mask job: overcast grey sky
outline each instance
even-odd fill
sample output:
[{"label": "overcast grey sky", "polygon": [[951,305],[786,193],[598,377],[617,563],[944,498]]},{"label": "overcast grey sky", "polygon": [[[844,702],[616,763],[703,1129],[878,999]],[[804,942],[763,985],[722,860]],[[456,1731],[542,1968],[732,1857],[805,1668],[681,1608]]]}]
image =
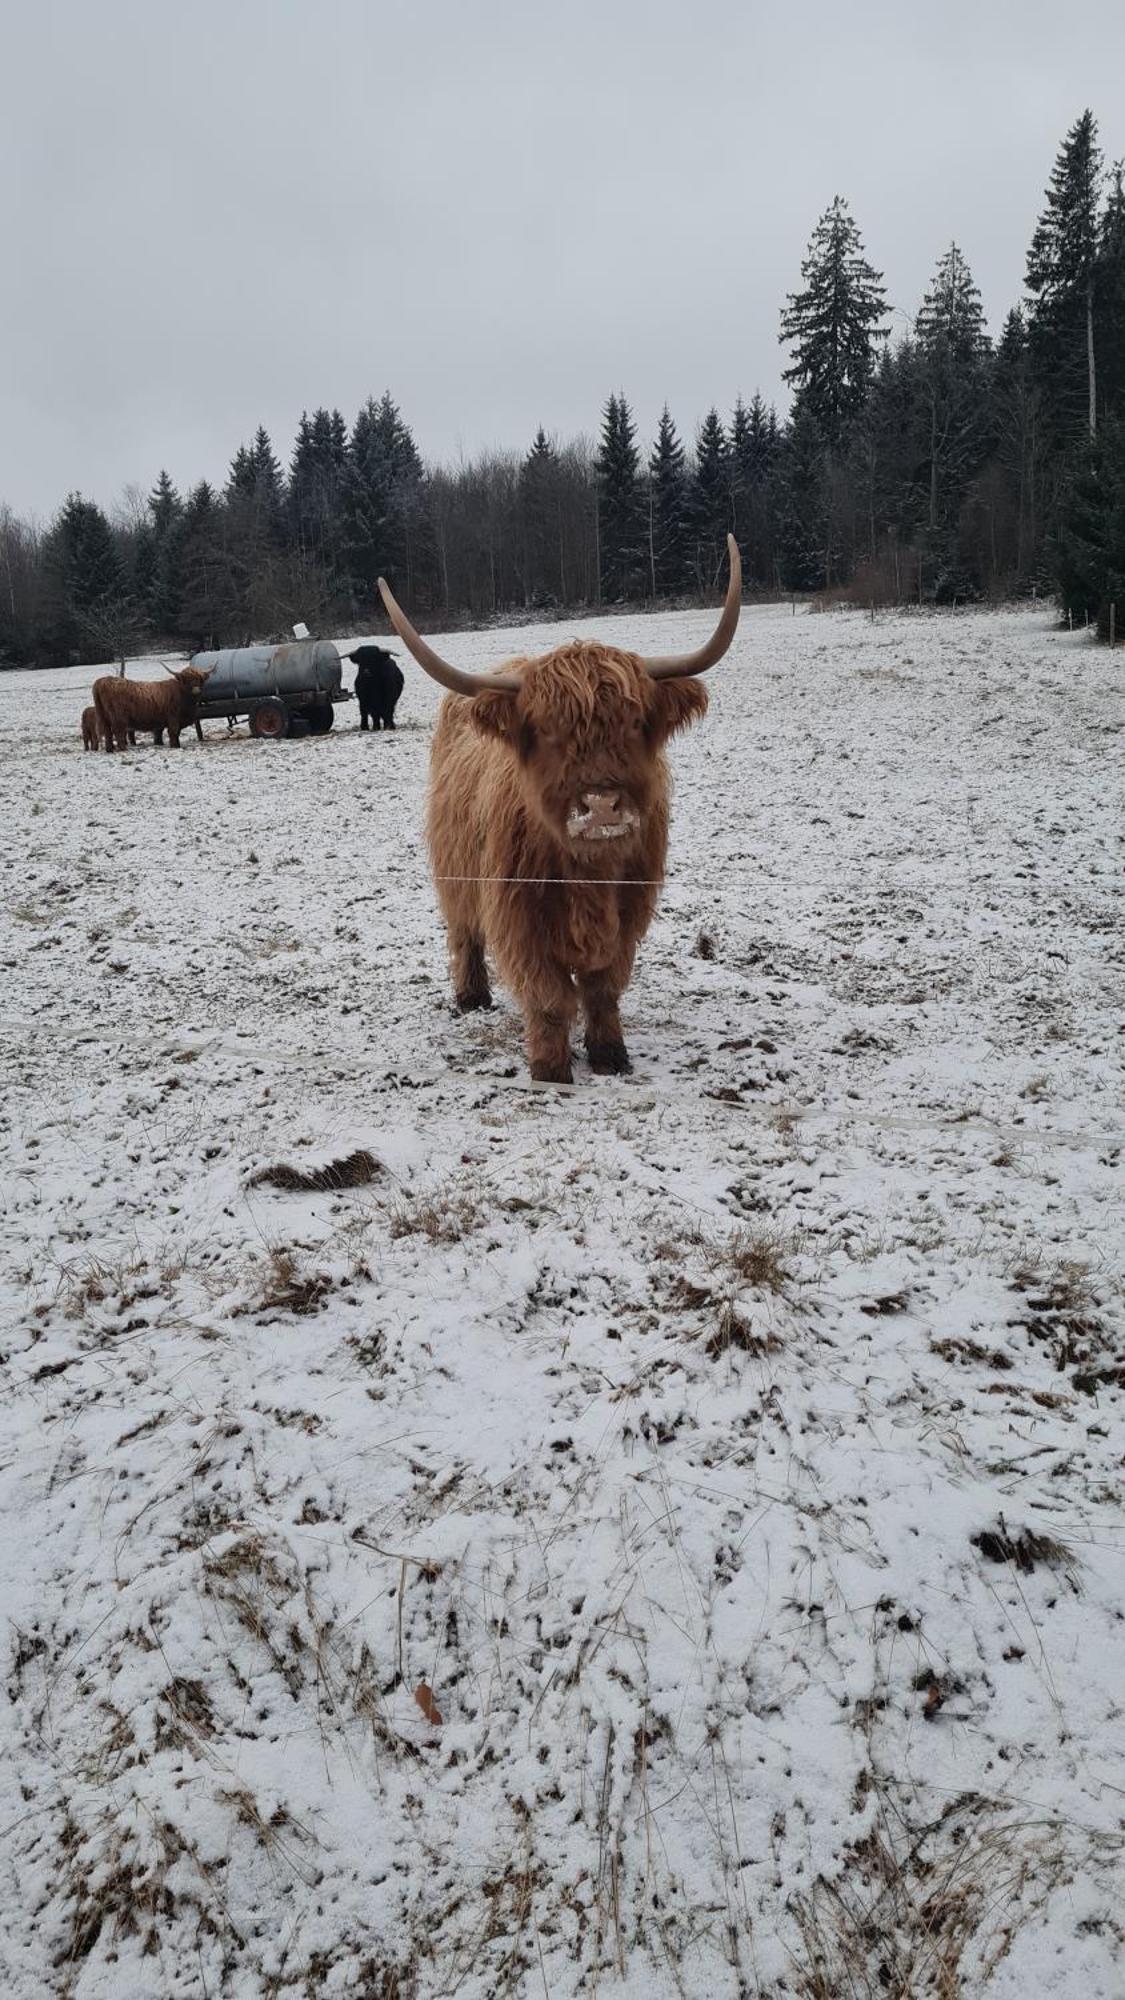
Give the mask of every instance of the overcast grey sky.
[{"label": "overcast grey sky", "polygon": [[429,458],[529,442],[539,422],[564,436],[595,430],[606,393],[623,385],[647,440],[666,397],[685,436],[714,402],[722,412],[757,388],[784,407],[777,317],[818,217],[838,192],[847,198],[894,306],[912,316],[939,255],[955,238],[969,259],[993,330],[1020,295],[1025,251],[1060,140],[1087,104],[1096,112],[1107,159],[1125,152],[1125,9],[1120,0],[934,0],[922,7],[877,0],[676,0],[414,0],[99,0],[5,0],[0,241],[6,296],[0,327],[0,500],[44,519],[72,487],[110,505],[131,480],[148,490],[162,464],[180,485],[223,478],[234,448],[264,422],[285,462],[302,408],[338,405],[350,422],[365,396],[390,388]]}]

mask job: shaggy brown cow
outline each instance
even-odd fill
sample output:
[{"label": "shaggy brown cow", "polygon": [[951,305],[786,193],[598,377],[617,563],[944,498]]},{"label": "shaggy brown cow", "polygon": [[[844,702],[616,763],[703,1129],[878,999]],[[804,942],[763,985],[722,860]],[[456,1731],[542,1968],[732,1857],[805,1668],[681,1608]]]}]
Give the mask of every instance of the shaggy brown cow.
[{"label": "shaggy brown cow", "polygon": [[91,705],[84,708],[81,719],[81,728],[84,751],[97,751],[99,747],[99,732],[96,708]]},{"label": "shaggy brown cow", "polygon": [[723,657],[733,638],[740,612],[741,572],[737,544],[729,536],[730,580],[722,614],[712,638],[695,653],[652,660],[591,641],[573,641],[544,656],[514,661],[502,672],[473,677],[441,660],[408,622],[382,578],[378,583],[391,622],[419,665],[453,692],[441,709],[432,747],[428,839],[439,900],[445,916],[456,1000],[463,1010],[491,1005],[485,950],[522,1005],[531,1075],[540,1081],[571,1082],[570,1030],[581,1005],[588,1058],[595,1072],[619,1073],[629,1069],[618,1004],[631,973],[636,949],[651,920],[665,868],[671,785],[662,746],[672,734],[704,714],[708,696],[695,677]]},{"label": "shaggy brown cow", "polygon": [[152,731],[158,743],[166,729],[171,747],[178,748],[180,731],[194,722],[199,733],[197,713],[202,688],[210,673],[190,665],[175,672],[167,668],[168,681],[156,683],[131,681],[120,677],[101,677],[94,683],[93,694],[99,729],[106,750],[124,750],[128,735],[137,730]]}]

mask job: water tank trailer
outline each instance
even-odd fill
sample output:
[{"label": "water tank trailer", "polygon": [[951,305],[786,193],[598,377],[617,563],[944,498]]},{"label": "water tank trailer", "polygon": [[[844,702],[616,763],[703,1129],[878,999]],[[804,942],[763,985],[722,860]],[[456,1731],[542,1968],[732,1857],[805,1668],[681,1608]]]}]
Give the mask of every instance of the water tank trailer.
[{"label": "water tank trailer", "polygon": [[248,716],[251,735],[269,739],[308,733],[323,734],[332,728],[335,704],[351,700],[353,694],[342,687],[342,661],[335,644],[325,641],[301,639],[277,644],[261,644],[196,653],[189,663],[210,673],[199,708],[200,719]]}]

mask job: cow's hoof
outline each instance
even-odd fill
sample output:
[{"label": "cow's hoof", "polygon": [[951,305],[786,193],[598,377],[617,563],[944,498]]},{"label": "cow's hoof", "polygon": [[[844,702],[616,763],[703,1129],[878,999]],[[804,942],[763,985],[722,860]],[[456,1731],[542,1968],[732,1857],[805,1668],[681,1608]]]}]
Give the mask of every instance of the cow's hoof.
[{"label": "cow's hoof", "polygon": [[489,989],[482,990],[472,990],[457,993],[455,997],[457,1010],[462,1013],[477,1011],[490,1010],[494,1004]]},{"label": "cow's hoof", "polygon": [[587,1042],[587,1054],[591,1069],[597,1074],[625,1074],[631,1072],[632,1066],[624,1041]]},{"label": "cow's hoof", "polygon": [[529,1067],[532,1079],[539,1082],[570,1085],[573,1081],[573,1069],[569,1059],[562,1064],[545,1061],[532,1062]]}]

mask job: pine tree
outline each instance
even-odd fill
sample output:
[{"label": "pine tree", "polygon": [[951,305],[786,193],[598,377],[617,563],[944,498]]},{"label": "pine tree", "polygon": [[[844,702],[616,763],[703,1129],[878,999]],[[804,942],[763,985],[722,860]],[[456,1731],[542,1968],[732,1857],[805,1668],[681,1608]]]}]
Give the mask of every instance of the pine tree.
[{"label": "pine tree", "polygon": [[1118,161],[1112,167],[1108,194],[1100,225],[1095,290],[1095,322],[1098,359],[1098,389],[1102,408],[1111,414],[1125,409],[1125,163]]},{"label": "pine tree", "polygon": [[649,586],[653,596],[675,595],[685,587],[688,527],[688,481],[684,449],[668,407],[665,403],[648,465],[648,554]]},{"label": "pine tree", "polygon": [[880,277],[865,259],[859,232],[844,200],[837,196],[816,226],[802,270],[803,290],[790,296],[781,316],[781,339],[794,347],[793,365],[784,372],[784,379],[797,385],[798,401],[810,412],[828,449],[839,448],[849,421],[862,409],[874,372],[877,339],[884,337],[880,324],[886,313],[885,296]]},{"label": "pine tree", "polygon": [[44,649],[53,663],[64,663],[83,653],[98,663],[123,657],[137,627],[137,609],[130,595],[126,574],[110,523],[101,508],[72,491],[51,528],[44,545],[45,596]]},{"label": "pine tree", "polygon": [[531,607],[549,608],[557,602],[561,593],[558,521],[559,507],[558,454],[541,425],[520,470],[519,500],[523,531],[524,603]]},{"label": "pine tree", "polygon": [[148,500],[151,528],[152,558],[149,585],[143,600],[153,632],[158,637],[171,636],[176,630],[181,594],[180,558],[182,549],[184,504],[167,471],[162,469]]},{"label": "pine tree", "polygon": [[976,364],[989,349],[979,293],[963,255],[955,242],[939,260],[935,274],[916,319],[915,330],[924,349],[943,354],[960,365]]},{"label": "pine tree", "polygon": [[634,423],[623,393],[610,396],[604,410],[602,436],[595,464],[598,499],[598,536],[601,597],[612,602],[634,596],[644,589],[645,569],[644,551],[645,535],[643,500],[640,483]]},{"label": "pine tree", "polygon": [[780,448],[777,469],[778,518],[776,525],[777,558],[780,582],[790,590],[811,590],[824,582],[831,569],[826,482],[826,453],[824,441],[812,412],[805,403],[799,400]]},{"label": "pine tree", "polygon": [[996,349],[988,411],[989,446],[1006,498],[1005,521],[1001,527],[1001,570],[1017,585],[1032,572],[1037,551],[1040,493],[1042,420],[1041,396],[1032,369],[1027,327],[1022,310],[1016,306],[1007,315]]},{"label": "pine tree", "polygon": [[1058,155],[1047,192],[1047,204],[1034,233],[1027,260],[1026,286],[1033,299],[1031,334],[1039,368],[1055,409],[1061,436],[1097,433],[1097,393],[1094,308],[1096,271],[1099,248],[1099,201],[1103,166],[1093,114],[1087,109],[1070,130]]},{"label": "pine tree", "polygon": [[167,471],[162,469],[148,501],[153,527],[159,543],[182,513],[182,501]]},{"label": "pine tree", "polygon": [[220,644],[233,636],[243,636],[240,630],[241,594],[228,547],[226,514],[208,481],[201,481],[187,495],[176,541],[176,632],[193,651]]},{"label": "pine tree", "polygon": [[1103,636],[1108,636],[1110,603],[1116,604],[1118,625],[1125,623],[1125,421],[1111,418],[1079,453],[1064,501],[1053,547],[1054,569],[1063,608],[1073,619],[1095,619]]},{"label": "pine tree", "polygon": [[732,414],[729,432],[728,473],[730,489],[732,528],[739,543],[744,565],[747,566],[752,530],[755,489],[754,445],[750,413],[739,395]]},{"label": "pine tree", "polygon": [[931,566],[931,584],[936,597],[967,595],[972,586],[958,559],[956,546],[959,515],[969,484],[982,463],[987,448],[988,346],[979,294],[963,255],[954,243],[940,260],[916,319],[916,363],[928,489],[926,529]]},{"label": "pine tree", "polygon": [[310,416],[302,412],[291,462],[288,499],[293,536],[301,554],[340,582],[348,572],[355,503],[354,468],[349,449],[347,427],[340,411],[320,407]]},{"label": "pine tree", "polygon": [[691,563],[697,588],[702,591],[711,590],[723,561],[726,535],[732,528],[730,457],[727,439],[716,410],[711,408],[696,437],[694,473],[690,490]]},{"label": "pine tree", "polygon": [[413,568],[419,555],[424,509],[425,485],[423,465],[411,431],[388,392],[377,403],[370,397],[358,414],[350,439],[349,456],[352,472],[348,536],[348,567],[360,603],[374,597],[377,576],[383,572],[400,590],[410,590]]}]

